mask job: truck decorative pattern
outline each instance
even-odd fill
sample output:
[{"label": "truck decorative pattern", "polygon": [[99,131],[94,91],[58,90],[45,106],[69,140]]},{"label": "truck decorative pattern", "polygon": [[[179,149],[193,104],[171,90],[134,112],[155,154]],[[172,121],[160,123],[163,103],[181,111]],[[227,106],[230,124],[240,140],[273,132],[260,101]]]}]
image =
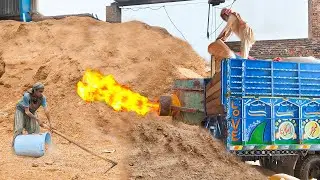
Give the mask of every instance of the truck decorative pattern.
[{"label": "truck decorative pattern", "polygon": [[230,150],[257,149],[255,150],[274,149],[286,149],[290,150],[305,149],[320,149],[320,68],[320,64],[284,62],[277,62],[262,60],[227,59],[222,62],[221,77],[221,103],[224,107],[228,129],[227,146]]},{"label": "truck decorative pattern", "polygon": [[[230,136],[229,140],[230,146],[239,145],[265,149],[269,147],[269,145],[275,145],[277,150],[280,146],[285,149],[293,145],[294,149],[316,147],[320,147],[318,144],[320,139],[320,118],[315,118],[320,115],[320,99],[313,100],[307,99],[292,98],[285,100],[282,98],[262,98],[258,99],[252,98],[230,98],[230,110],[231,118],[226,120],[230,122],[229,131]],[[306,146],[300,146],[302,145],[308,145]]]},{"label": "truck decorative pattern", "polygon": [[232,116],[233,118],[231,120],[232,130],[231,132],[232,136],[232,140],[233,142],[237,142],[242,138],[240,137],[241,133],[240,134],[241,129],[239,129],[240,121],[241,123],[240,116],[241,118],[240,114],[241,115],[240,111],[241,109],[239,111],[239,105],[235,105],[235,104],[233,101],[231,106],[232,110]]}]

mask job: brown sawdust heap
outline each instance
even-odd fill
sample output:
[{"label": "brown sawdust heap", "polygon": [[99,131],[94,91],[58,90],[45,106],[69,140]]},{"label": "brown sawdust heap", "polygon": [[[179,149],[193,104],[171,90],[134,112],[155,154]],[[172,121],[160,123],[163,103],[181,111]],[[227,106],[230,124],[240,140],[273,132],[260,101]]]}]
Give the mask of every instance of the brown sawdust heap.
[{"label": "brown sawdust heap", "polygon": [[[0,54],[6,64],[6,71],[0,80],[1,101],[0,112],[0,136],[3,141],[0,142],[0,155],[5,158],[0,158],[0,179],[44,178],[49,179],[100,179],[104,178],[113,179],[143,178],[148,179],[165,179],[169,178],[180,179],[231,179],[236,176],[240,179],[261,179],[266,178],[260,172],[242,163],[226,154],[223,146],[216,142],[205,132],[196,127],[181,124],[175,125],[167,118],[161,118],[154,114],[150,114],[145,117],[138,117],[135,113],[116,112],[102,103],[86,103],[80,99],[76,93],[76,84],[81,78],[85,70],[89,68],[98,70],[105,74],[113,74],[116,80],[131,87],[135,91],[150,98],[154,98],[169,92],[173,79],[190,77],[190,75],[182,72],[192,72],[191,76],[196,73],[205,76],[205,61],[194,52],[189,44],[171,36],[166,30],[158,27],[152,27],[140,22],[135,21],[118,24],[112,24],[98,21],[88,18],[70,17],[59,21],[51,20],[27,24],[11,21],[0,22],[1,29],[0,34]],[[46,85],[45,93],[51,112],[53,124],[56,128],[78,142],[103,156],[118,161],[119,165],[107,174],[103,174],[109,164],[90,155],[53,133],[54,148],[43,157],[35,159],[15,156],[10,149],[15,104],[21,96],[22,92],[37,81],[43,81]],[[103,154],[104,150],[117,150],[110,154]],[[44,119],[44,111],[40,110],[39,115]]]}]

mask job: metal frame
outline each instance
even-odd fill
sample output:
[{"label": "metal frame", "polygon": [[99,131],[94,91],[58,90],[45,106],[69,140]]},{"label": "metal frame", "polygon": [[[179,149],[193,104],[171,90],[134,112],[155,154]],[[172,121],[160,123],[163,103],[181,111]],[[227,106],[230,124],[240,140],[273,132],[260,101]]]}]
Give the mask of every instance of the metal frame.
[{"label": "metal frame", "polygon": [[[166,3],[175,2],[190,1],[192,0],[116,0],[115,3],[118,6],[129,6],[138,5],[153,4]],[[225,2],[225,0],[209,0],[208,3],[214,5],[212,6],[218,5]]]}]

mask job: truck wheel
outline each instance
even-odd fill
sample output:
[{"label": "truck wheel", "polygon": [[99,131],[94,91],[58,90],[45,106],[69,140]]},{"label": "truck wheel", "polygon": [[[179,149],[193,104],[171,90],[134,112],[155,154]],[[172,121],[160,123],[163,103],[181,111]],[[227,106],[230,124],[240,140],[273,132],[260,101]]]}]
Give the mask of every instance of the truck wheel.
[{"label": "truck wheel", "polygon": [[261,158],[263,159],[259,159],[259,163],[261,167],[266,168],[266,162],[265,158]]},{"label": "truck wheel", "polygon": [[320,156],[318,155],[312,155],[308,157],[302,162],[301,166],[296,166],[301,168],[297,169],[296,168],[297,176],[297,177],[301,179],[302,180],[308,180],[313,178],[318,179],[320,179]]},{"label": "truck wheel", "polygon": [[269,159],[265,157],[263,157],[263,158],[259,160],[260,166],[267,169],[271,170],[271,164]]},{"label": "truck wheel", "polygon": [[294,176],[296,177],[300,177],[300,172],[303,162],[304,159],[301,158],[305,158],[300,156],[301,157],[297,160],[294,171]]},{"label": "truck wheel", "polygon": [[169,116],[171,112],[172,99],[171,96],[160,96],[159,103],[160,105],[158,114],[160,115],[158,116]]}]

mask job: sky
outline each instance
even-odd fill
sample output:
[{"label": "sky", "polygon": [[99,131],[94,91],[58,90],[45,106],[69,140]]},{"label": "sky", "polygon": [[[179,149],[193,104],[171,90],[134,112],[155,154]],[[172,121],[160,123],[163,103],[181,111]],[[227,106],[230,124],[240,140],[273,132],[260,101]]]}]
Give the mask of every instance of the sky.
[{"label": "sky", "polygon": [[[210,19],[209,33],[213,35],[207,40],[208,3],[204,0],[195,0],[193,1],[185,1],[177,3],[169,3],[149,5],[133,6],[127,6],[122,8],[122,22],[134,20],[138,20],[153,26],[159,26],[167,29],[169,33],[179,38],[187,41],[200,56],[207,60],[210,60],[210,56],[207,51],[207,46],[214,41],[226,24],[221,19],[219,15],[222,8],[232,4],[233,0],[228,0],[224,3],[214,7],[211,12]],[[246,21],[253,30],[257,40],[285,39],[308,38],[308,0],[236,0],[231,8],[240,14],[242,18]],[[44,15],[78,14],[79,13],[92,13],[97,15],[99,19],[105,21],[106,17],[106,7],[114,0],[91,0],[90,3],[86,0],[39,0],[38,10]],[[227,41],[238,41],[237,36],[233,36]]]}]

